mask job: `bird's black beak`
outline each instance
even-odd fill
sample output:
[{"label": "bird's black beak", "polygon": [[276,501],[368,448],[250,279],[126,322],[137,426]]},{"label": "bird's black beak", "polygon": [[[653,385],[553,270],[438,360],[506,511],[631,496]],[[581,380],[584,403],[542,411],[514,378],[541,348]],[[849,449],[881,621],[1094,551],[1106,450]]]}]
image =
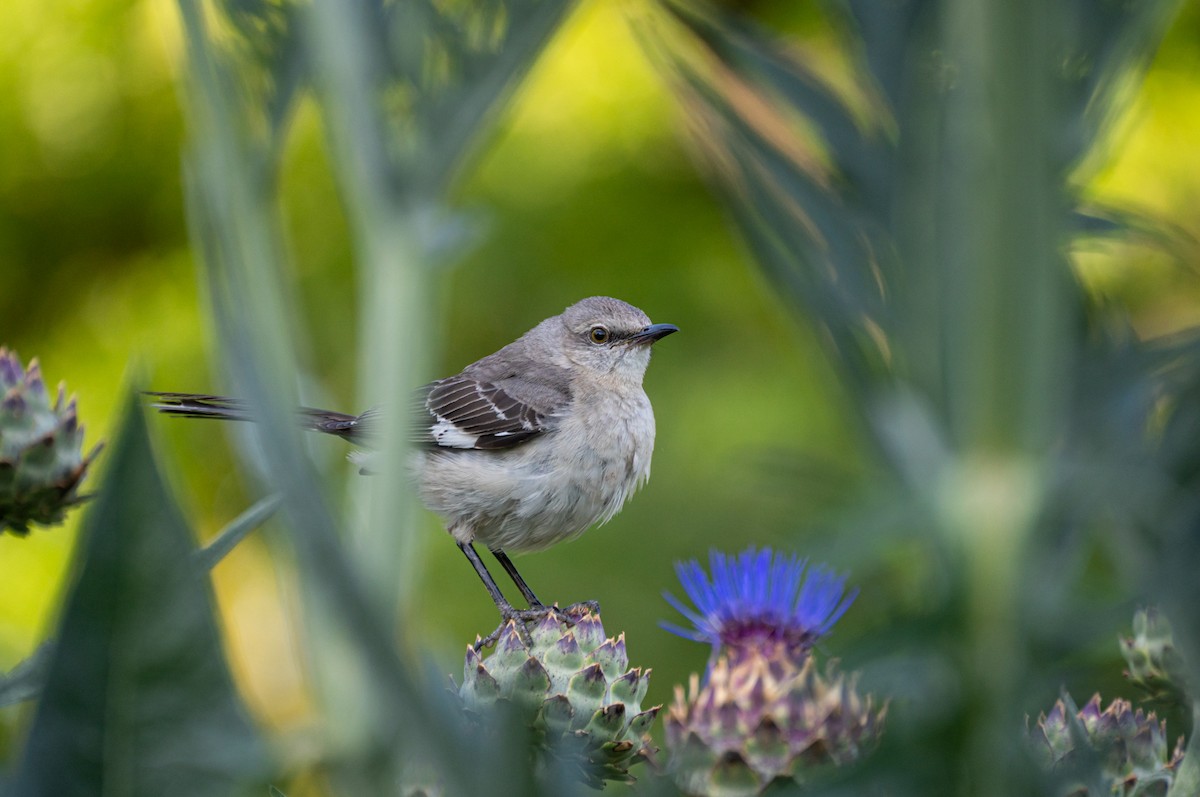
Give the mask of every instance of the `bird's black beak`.
[{"label": "bird's black beak", "polygon": [[644,344],[648,345],[658,340],[679,330],[677,326],[663,323],[665,324],[654,324],[647,327],[632,336],[631,342],[638,344]]}]

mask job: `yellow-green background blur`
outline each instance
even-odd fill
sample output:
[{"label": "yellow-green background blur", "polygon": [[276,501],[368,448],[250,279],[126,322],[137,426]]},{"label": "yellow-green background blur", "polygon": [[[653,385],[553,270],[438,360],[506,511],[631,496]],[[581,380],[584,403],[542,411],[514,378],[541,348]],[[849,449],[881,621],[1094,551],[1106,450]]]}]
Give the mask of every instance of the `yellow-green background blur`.
[{"label": "yellow-green background blur", "polygon": [[[822,558],[824,517],[849,503],[871,470],[815,337],[777,299],[730,232],[690,158],[673,100],[640,51],[620,5],[598,0],[582,4],[556,37],[460,186],[457,205],[483,222],[483,242],[463,263],[439,277],[438,370],[430,378],[453,372],[581,297],[602,293],[624,298],[683,331],[660,344],[646,382],[659,419],[654,475],[647,488],[614,521],[574,542],[517,562],[541,597],[566,602],[597,597],[609,631],[626,631],[632,662],[656,667],[651,700],[664,701],[689,671],[703,667],[707,651],[657,629],[660,618],[676,619],[659,594],[674,587],[673,561],[754,543],[780,545]],[[184,218],[180,171],[184,126],[177,89],[181,44],[174,4],[163,0],[47,0],[0,4],[0,342],[41,361],[47,378],[77,392],[90,443],[108,436],[133,374],[154,390],[216,391],[223,388]],[[1147,82],[1140,87],[1088,190],[1176,225],[1185,242],[1200,236],[1200,13],[1192,2],[1175,24]],[[317,110],[306,100],[294,120],[282,188],[294,277],[312,335],[306,363],[331,407],[351,411],[355,318],[352,251],[323,151]],[[264,724],[299,728],[312,718],[298,663],[291,570],[255,536],[213,572],[227,649],[245,698]],[[26,539],[0,535],[0,669],[28,655],[52,625],[81,511],[63,528],[39,530]],[[448,672],[458,672],[465,643],[495,625],[495,610],[460,554],[430,516],[410,638]],[[221,426],[154,417],[161,459],[202,540],[252,502]],[[1131,308],[1139,332],[1157,334],[1200,322],[1200,292],[1195,272],[1142,255],[1134,260],[1086,254],[1076,258],[1092,289]],[[866,635],[900,604],[921,605],[921,563],[898,561],[888,572],[851,574],[864,593],[826,646],[837,654],[840,638]],[[763,2],[778,24],[809,38],[814,54],[831,46],[811,11]],[[340,440],[312,440],[312,451],[335,482],[349,474]]]}]

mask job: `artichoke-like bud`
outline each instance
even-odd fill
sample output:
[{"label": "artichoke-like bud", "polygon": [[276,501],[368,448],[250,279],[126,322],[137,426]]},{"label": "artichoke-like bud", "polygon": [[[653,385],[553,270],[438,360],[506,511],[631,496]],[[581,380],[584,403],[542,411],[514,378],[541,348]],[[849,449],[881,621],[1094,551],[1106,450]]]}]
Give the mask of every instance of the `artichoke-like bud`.
[{"label": "artichoke-like bud", "polygon": [[662,706],[641,709],[649,685],[650,669],[629,668],[624,635],[607,639],[599,615],[588,611],[570,621],[550,613],[530,630],[531,646],[527,649],[512,621],[503,629],[494,649],[486,658],[470,646],[467,650],[463,682],[458,691],[468,715],[483,720],[499,701],[506,701],[525,716],[533,730],[536,744],[547,754],[577,767],[581,779],[598,788],[606,781],[633,781],[628,768],[654,753],[648,731]]},{"label": "artichoke-like bud", "polygon": [[[1027,729],[1035,753],[1047,768],[1071,766],[1076,755],[1075,738],[1085,738],[1098,755],[1101,770],[1091,782],[1104,784],[1104,795],[1115,794],[1127,797],[1164,797],[1170,789],[1177,768],[1184,755],[1182,736],[1173,751],[1169,749],[1165,721],[1159,721],[1154,712],[1146,713],[1122,699],[1114,699],[1107,708],[1101,709],[1101,697],[1097,692],[1082,709],[1068,708],[1063,699],[1057,701],[1049,714],[1040,714],[1036,726]],[[1066,792],[1074,797],[1102,797],[1092,793],[1086,784],[1072,784]]]},{"label": "artichoke-like bud", "polygon": [[671,769],[681,790],[690,795],[757,795],[778,778],[804,782],[821,765],[850,763],[874,746],[882,730],[886,707],[876,708],[872,696],[861,697],[855,687],[855,678],[839,674],[831,660],[822,676],[811,656],[798,668],[787,662],[752,653],[735,662],[723,654],[711,669],[704,684],[694,673],[687,691],[678,686],[665,720],[667,746],[671,756]]},{"label": "artichoke-like bud", "polygon": [[61,383],[53,403],[35,359],[24,370],[17,355],[0,346],[0,530],[22,535],[28,532],[30,524],[50,525],[62,522],[68,509],[84,500],[76,491],[100,446],[84,456],[82,452],[84,428],[78,423],[74,396],[66,402]]},{"label": "artichoke-like bud", "polygon": [[713,552],[710,562],[711,578],[696,561],[676,566],[681,582],[695,609],[667,594],[667,599],[693,623],[691,629],[666,626],[683,637],[711,643],[714,653],[704,680],[694,673],[686,691],[679,686],[665,722],[668,766],[678,786],[687,794],[739,797],[759,794],[778,779],[805,782],[819,766],[849,764],[875,745],[882,731],[887,708],[857,693],[855,676],[840,675],[832,661],[822,674],[811,654],[813,645],[830,630],[857,595],[845,592],[845,579],[821,565],[806,571],[807,561],[752,548],[735,558]]},{"label": "artichoke-like bud", "polygon": [[1171,627],[1166,618],[1153,608],[1136,611],[1133,621],[1133,637],[1119,639],[1122,654],[1128,666],[1125,675],[1128,681],[1145,692],[1147,700],[1163,706],[1176,706],[1185,707],[1189,705],[1183,660],[1174,645]]}]

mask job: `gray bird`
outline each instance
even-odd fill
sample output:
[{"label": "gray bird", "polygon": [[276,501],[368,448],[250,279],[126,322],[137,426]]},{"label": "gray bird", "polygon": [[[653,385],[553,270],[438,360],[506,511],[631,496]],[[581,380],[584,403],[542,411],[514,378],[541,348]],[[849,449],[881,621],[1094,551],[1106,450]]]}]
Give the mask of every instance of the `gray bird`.
[{"label": "gray bird", "polygon": [[[445,520],[446,527],[473,566],[505,620],[533,620],[549,611],[520,575],[505,551],[536,551],[574,537],[611,518],[648,478],[655,436],[655,417],[642,385],[653,342],[679,330],[672,324],[653,324],[642,310],[612,297],[590,297],[545,320],[502,349],[467,366],[459,374],[424,385],[417,393],[413,467],[422,503]],[[218,396],[176,393],[152,393],[155,408],[170,415],[251,421],[245,402]],[[355,415],[304,408],[299,412],[305,428],[335,435],[369,450],[375,409]],[[476,541],[486,545],[515,583],[530,608],[517,611],[502,594],[473,546]],[[364,473],[370,472],[370,451],[350,455]]]}]

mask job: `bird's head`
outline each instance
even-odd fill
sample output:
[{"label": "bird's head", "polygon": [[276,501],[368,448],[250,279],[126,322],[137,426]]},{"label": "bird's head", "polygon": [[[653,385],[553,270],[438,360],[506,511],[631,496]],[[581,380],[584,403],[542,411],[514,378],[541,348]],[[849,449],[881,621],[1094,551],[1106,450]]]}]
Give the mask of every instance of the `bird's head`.
[{"label": "bird's head", "polygon": [[607,297],[590,297],[570,306],[560,316],[565,343],[564,350],[568,359],[576,365],[591,370],[598,375],[634,379],[639,383],[647,368],[653,343],[679,329],[672,324],[653,324],[643,311],[625,302]]}]

